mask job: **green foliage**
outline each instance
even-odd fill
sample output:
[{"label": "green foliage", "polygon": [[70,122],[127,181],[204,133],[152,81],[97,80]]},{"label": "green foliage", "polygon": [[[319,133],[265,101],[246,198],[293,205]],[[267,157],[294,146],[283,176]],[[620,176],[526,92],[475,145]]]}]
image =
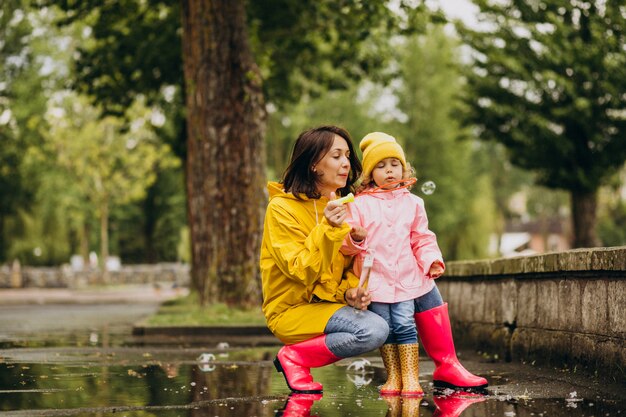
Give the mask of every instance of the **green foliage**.
[{"label": "green foliage", "polygon": [[328,89],[347,89],[356,81],[366,78],[378,81],[389,79],[388,62],[393,53],[393,47],[389,41],[390,37],[421,31],[429,17],[429,13],[422,2],[398,1],[393,8],[388,1],[368,2],[350,0],[328,1],[273,0],[248,2],[249,25],[254,54],[262,72],[267,99],[276,103],[294,102],[304,95],[318,96]]},{"label": "green foliage", "polygon": [[41,48],[41,37],[33,35],[33,22],[37,23],[36,16],[32,15],[27,1],[17,0],[10,0],[1,2],[0,9],[0,260],[5,259],[11,240],[5,229],[19,223],[18,211],[22,210],[33,201],[38,177],[31,175],[25,163],[25,149],[30,146],[39,146],[41,142],[40,131],[46,128],[41,116],[45,111],[45,97],[42,91],[41,63],[36,60],[36,54]]},{"label": "green foliage", "polygon": [[48,140],[58,159],[58,163],[73,176],[73,184],[79,188],[84,199],[92,201],[97,209],[102,202],[109,201],[117,203],[125,203],[145,196],[145,187],[155,181],[154,167],[158,164],[170,166],[176,163],[166,157],[168,149],[159,143],[148,126],[150,115],[148,110],[138,104],[131,108],[129,117],[133,122],[129,128],[123,124],[121,120],[111,117],[100,118],[99,112],[80,97],[68,95],[60,100],[49,112],[50,129]]},{"label": "green foliage", "polygon": [[7,232],[14,232],[17,225],[23,232],[12,241],[7,255],[8,259],[19,259],[21,264],[39,266],[55,265],[68,260],[71,255],[68,224],[64,222],[65,218],[60,212],[60,207],[52,207],[46,204],[37,204],[32,212],[20,211],[8,221]]},{"label": "green foliage", "polygon": [[183,174],[180,167],[164,168],[159,167],[156,171],[156,181],[146,189],[146,197],[138,201],[121,205],[114,210],[111,217],[112,243],[112,251],[118,254],[127,263],[135,263],[165,261],[175,261],[182,260],[177,250],[181,240],[181,232],[186,224],[185,199]]},{"label": "green foliage", "polygon": [[297,103],[289,107],[288,111],[273,110],[269,114],[266,141],[267,145],[268,177],[272,180],[279,180],[288,162],[295,140],[301,131],[320,125],[327,124],[335,124],[346,128],[352,136],[357,152],[360,139],[367,133],[377,128],[378,124],[377,120],[368,113],[372,105],[372,98],[359,93],[361,86],[353,84],[344,91],[328,91],[316,98],[305,96]]},{"label": "green foliage", "polygon": [[[450,260],[485,257],[490,233],[494,231],[493,219],[494,215],[491,186],[485,176],[488,172],[473,163],[472,156],[476,149],[470,140],[463,140],[467,134],[459,124],[457,116],[460,93],[463,87],[457,60],[457,47],[451,39],[443,33],[442,27],[433,26],[426,35],[409,38],[401,49],[400,73],[401,79],[395,94],[399,97],[398,108],[403,114],[399,123],[392,123],[390,132],[404,144],[407,158],[416,170],[418,182],[413,192],[425,199],[431,229],[437,233],[439,243],[446,258]],[[429,180],[435,182],[437,188],[434,194],[426,195],[420,192],[420,185]]]},{"label": "green foliage", "polygon": [[471,93],[466,100],[470,109],[468,121],[479,128],[482,138],[499,142],[505,145],[514,164],[534,172],[539,183],[552,188],[559,188],[582,193],[592,193],[612,175],[626,161],[626,143],[623,139],[626,127],[626,119],[624,115],[626,82],[626,30],[623,7],[619,2],[567,2],[559,0],[532,2],[517,0],[501,3],[480,0],[475,3],[480,7],[482,20],[489,23],[485,29],[474,30],[458,25],[464,40],[473,50],[474,61],[467,75]]},{"label": "green foliage", "polygon": [[190,232],[188,226],[185,226],[180,230],[178,244],[176,250],[177,260],[181,262],[190,263],[191,261],[191,251]]},{"label": "green foliage", "polygon": [[[365,2],[354,0],[334,1],[273,0],[246,2],[250,40],[256,60],[263,74],[266,97],[275,102],[296,101],[304,94],[311,92],[318,93],[325,88],[347,88],[351,80],[374,76],[385,65],[385,60],[390,54],[388,37],[421,29],[428,16],[422,3],[403,0],[394,3],[397,13],[391,13],[387,2]],[[183,81],[181,48],[180,7],[178,2],[155,0],[142,1],[130,0],[114,3],[98,0],[76,2],[42,0],[42,4],[59,6],[66,16],[59,21],[61,25],[79,21],[86,22],[92,29],[92,42],[80,47],[76,68],[75,88],[97,98],[107,112],[121,113],[140,93],[150,100],[158,98],[163,87],[172,85],[181,86]]]},{"label": "green foliage", "polygon": [[620,200],[614,207],[610,207],[605,213],[601,213],[598,226],[598,234],[604,246],[621,246],[626,245],[626,203]]},{"label": "green foliage", "polygon": [[156,174],[161,169],[176,167],[177,161],[171,154],[168,147],[160,142],[150,127],[152,112],[138,101],[127,111],[127,118],[132,121],[128,127],[121,119],[110,116],[102,118],[97,109],[90,106],[84,98],[69,94],[58,96],[47,115],[51,127],[47,139],[49,152],[54,156],[59,167],[65,170],[70,179],[69,189],[73,189],[77,198],[75,205],[88,204],[101,221],[101,255],[108,256],[108,222],[111,208],[145,198],[146,190],[156,181]]},{"label": "green foliage", "polygon": [[610,179],[609,184],[601,189],[599,200],[600,206],[598,216],[598,234],[604,246],[621,246],[626,245],[626,166],[621,171]]},{"label": "green foliage", "polygon": [[81,44],[77,50],[78,58],[75,62],[75,77],[72,81],[72,87],[97,98],[106,113],[124,114],[127,107],[131,106],[137,96],[141,94],[147,97],[150,103],[157,98],[162,87],[182,84],[181,36],[179,2],[152,0],[147,1],[125,0],[112,3],[104,0],[72,1],[42,0],[41,5],[58,7],[65,13],[59,20],[60,26],[77,23],[86,24],[90,33],[90,42]]}]

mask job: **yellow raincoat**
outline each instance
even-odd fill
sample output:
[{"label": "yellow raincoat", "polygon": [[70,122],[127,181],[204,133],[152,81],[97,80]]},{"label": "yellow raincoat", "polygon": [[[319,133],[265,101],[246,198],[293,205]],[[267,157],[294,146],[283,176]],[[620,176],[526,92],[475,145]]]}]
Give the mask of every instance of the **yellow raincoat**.
[{"label": "yellow raincoat", "polygon": [[266,211],[260,259],[263,295],[263,310],[269,328],[277,338],[286,344],[297,343],[323,334],[327,322],[336,311],[346,305],[344,297],[345,291],[349,288],[358,286],[358,278],[351,273],[343,276],[344,269],[348,267],[352,259],[339,252],[343,239],[350,231],[350,226],[345,223],[340,227],[333,227],[327,221],[323,213],[328,202],[328,198],[309,199],[304,195],[300,201],[290,193],[285,193],[280,183],[270,182],[268,188],[270,200]]}]

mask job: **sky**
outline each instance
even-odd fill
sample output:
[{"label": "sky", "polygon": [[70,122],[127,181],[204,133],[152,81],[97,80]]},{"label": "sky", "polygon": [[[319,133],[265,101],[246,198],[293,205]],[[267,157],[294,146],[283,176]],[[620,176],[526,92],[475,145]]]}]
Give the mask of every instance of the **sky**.
[{"label": "sky", "polygon": [[470,0],[428,0],[428,3],[438,6],[451,18],[458,18],[468,25],[476,24],[477,21],[476,16],[478,9]]}]

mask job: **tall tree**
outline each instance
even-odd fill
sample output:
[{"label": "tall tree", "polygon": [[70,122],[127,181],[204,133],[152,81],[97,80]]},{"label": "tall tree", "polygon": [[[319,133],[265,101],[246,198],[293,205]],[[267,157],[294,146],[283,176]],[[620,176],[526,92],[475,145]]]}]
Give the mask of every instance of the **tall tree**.
[{"label": "tall tree", "polygon": [[183,28],[183,49],[187,118],[187,180],[188,214],[192,246],[192,280],[203,302],[224,301],[230,304],[256,304],[259,300],[257,277],[257,251],[259,247],[262,227],[262,211],[265,204],[265,164],[263,142],[266,114],[260,73],[253,59],[249,45],[243,1],[225,0],[209,2],[201,0],[184,0],[182,4]]},{"label": "tall tree", "polygon": [[[30,176],[25,161],[26,149],[31,146],[39,146],[41,142],[40,131],[45,130],[42,115],[45,110],[45,97],[42,93],[43,80],[40,75],[41,63],[36,61],[35,53],[38,49],[32,45],[37,41],[37,37],[32,35],[33,25],[29,17],[31,10],[27,0],[7,0],[0,3],[0,261],[5,260],[11,241],[5,228],[9,218],[15,215],[20,208],[27,207],[33,200],[36,188],[37,176]],[[21,99],[28,96],[28,100]]]},{"label": "tall tree", "polygon": [[51,127],[48,135],[48,144],[55,156],[60,167],[66,169],[71,179],[71,184],[80,200],[88,201],[96,212],[100,223],[100,253],[102,265],[106,268],[106,262],[109,252],[109,221],[112,208],[116,205],[143,198],[146,190],[155,180],[158,165],[168,167],[177,162],[171,155],[168,148],[157,140],[149,124],[151,112],[138,101],[129,110],[128,118],[133,121],[129,127],[125,126],[122,119],[110,116],[101,119],[99,110],[91,106],[85,98],[70,94],[59,94],[54,99],[47,116]]},{"label": "tall tree", "polygon": [[[138,94],[145,94],[149,100],[159,96],[165,87],[185,85],[186,131],[186,160],[188,216],[191,233],[192,259],[192,281],[203,303],[219,300],[234,304],[249,304],[261,300],[257,263],[264,203],[264,160],[265,100],[286,103],[307,92],[318,94],[320,85],[332,88],[346,88],[350,80],[376,73],[384,64],[390,49],[387,39],[396,34],[412,31],[419,27],[425,5],[407,0],[390,2],[281,0],[246,2],[242,0],[220,1],[181,0],[180,7],[163,0],[109,2],[102,0],[76,2],[49,0],[66,11],[67,22],[80,19],[93,27],[93,42],[80,51],[75,87],[94,95],[107,111],[120,112]],[[184,59],[184,78],[181,63],[181,55]],[[393,12],[387,3],[394,3]],[[179,30],[182,15],[183,31]]]},{"label": "tall tree", "polygon": [[597,191],[626,161],[626,116],[626,20],[621,2],[543,0],[537,1],[511,0],[504,2],[475,0],[480,9],[479,20],[484,24],[477,30],[458,25],[464,40],[474,51],[474,59],[467,77],[472,93],[469,99],[468,121],[479,127],[481,138],[502,143],[507,147],[512,163],[535,172],[538,184],[566,190],[570,193],[575,247],[597,246],[596,227]]}]

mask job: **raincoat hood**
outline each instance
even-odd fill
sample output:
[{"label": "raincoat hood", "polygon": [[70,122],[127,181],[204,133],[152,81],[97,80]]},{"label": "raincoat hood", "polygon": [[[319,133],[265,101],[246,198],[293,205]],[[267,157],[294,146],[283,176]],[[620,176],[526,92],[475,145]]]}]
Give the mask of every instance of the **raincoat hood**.
[{"label": "raincoat hood", "polygon": [[284,191],[283,184],[276,182],[268,182],[267,188],[270,202],[275,199],[282,199],[291,200],[295,203],[298,203],[298,209],[303,209],[315,218],[317,224],[319,224],[324,218],[323,212],[329,200],[328,198],[323,196],[318,199],[312,199],[303,194],[298,195],[300,198],[296,197],[293,193]]},{"label": "raincoat hood", "polygon": [[268,182],[267,186],[269,197],[270,200],[277,196],[286,197],[290,197],[294,199],[296,199],[294,195],[291,193],[287,193],[285,192],[282,184],[277,182]]}]

